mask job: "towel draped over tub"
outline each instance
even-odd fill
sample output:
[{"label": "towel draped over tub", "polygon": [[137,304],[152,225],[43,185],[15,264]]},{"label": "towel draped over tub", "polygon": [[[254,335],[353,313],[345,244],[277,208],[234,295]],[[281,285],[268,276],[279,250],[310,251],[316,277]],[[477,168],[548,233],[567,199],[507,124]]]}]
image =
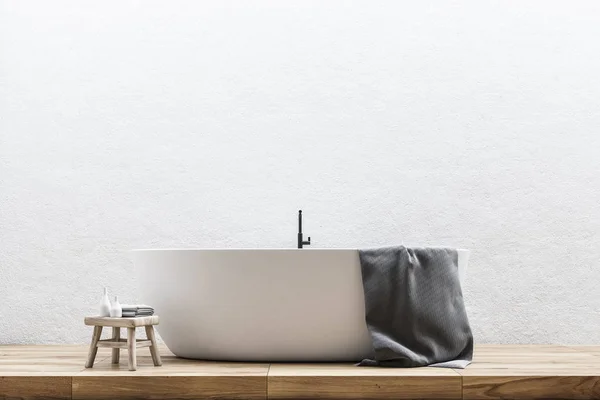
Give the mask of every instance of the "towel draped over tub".
[{"label": "towel draped over tub", "polygon": [[359,250],[360,261],[365,299],[366,321],[372,340],[374,351],[373,357],[359,362],[359,366],[406,367],[430,366],[454,368],[464,368],[471,362],[473,354],[473,337],[464,304],[458,270],[458,252],[453,248],[410,248],[403,246],[394,246],[374,249]]}]

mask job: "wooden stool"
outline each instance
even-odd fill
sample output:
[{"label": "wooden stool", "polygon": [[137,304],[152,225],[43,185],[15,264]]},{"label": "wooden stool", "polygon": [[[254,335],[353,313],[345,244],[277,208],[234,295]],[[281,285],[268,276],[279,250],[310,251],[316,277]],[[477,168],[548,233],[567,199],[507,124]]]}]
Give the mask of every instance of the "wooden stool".
[{"label": "wooden stool", "polygon": [[[94,326],[93,335],[89,351],[88,359],[85,366],[87,368],[92,368],[99,347],[105,347],[112,348],[112,364],[119,364],[120,348],[128,349],[129,370],[134,372],[137,368],[136,353],[136,348],[141,347],[149,347],[153,362],[155,366],[161,366],[162,364],[157,345],[153,326],[159,324],[159,316],[147,316],[145,317],[117,318],[105,317],[85,317],[85,325]],[[103,327],[112,327],[112,339],[100,340]],[[145,328],[147,339],[136,339],[135,328],[144,326]],[[120,328],[127,328],[127,339],[120,339]]]}]

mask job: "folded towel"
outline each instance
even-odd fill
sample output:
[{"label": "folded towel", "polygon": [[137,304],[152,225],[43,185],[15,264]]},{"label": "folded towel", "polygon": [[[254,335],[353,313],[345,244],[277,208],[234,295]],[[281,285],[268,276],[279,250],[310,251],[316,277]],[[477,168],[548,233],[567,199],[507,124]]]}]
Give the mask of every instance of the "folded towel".
[{"label": "folded towel", "polygon": [[141,304],[143,305],[133,305],[125,304],[121,306],[122,310],[122,317],[130,317],[151,316],[154,314],[154,309],[147,305]]},{"label": "folded towel", "polygon": [[143,304],[135,305],[125,304],[123,304],[121,305],[122,309],[153,309],[151,306]]},{"label": "folded towel", "polygon": [[473,352],[473,337],[465,309],[458,271],[458,254],[455,249],[439,248],[409,248],[402,246],[395,246],[376,249],[359,250],[364,293],[365,297],[366,321],[371,337],[374,350],[373,359],[365,359],[357,365],[364,366],[405,367],[432,366],[454,368],[464,368],[471,363]]},{"label": "folded towel", "polygon": [[122,312],[122,317],[138,317],[151,316],[154,314],[153,312],[149,313],[145,313],[127,312]]},{"label": "folded towel", "polygon": [[122,317],[137,317],[152,316],[153,314],[154,313],[149,313],[145,314],[143,313],[127,312],[123,312],[122,315]]}]

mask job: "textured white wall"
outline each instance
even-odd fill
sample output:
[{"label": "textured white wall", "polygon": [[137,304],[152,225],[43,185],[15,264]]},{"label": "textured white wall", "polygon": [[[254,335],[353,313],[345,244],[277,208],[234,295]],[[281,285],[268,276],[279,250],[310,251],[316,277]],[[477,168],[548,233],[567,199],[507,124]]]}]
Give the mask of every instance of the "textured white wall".
[{"label": "textured white wall", "polygon": [[478,342],[600,343],[600,154],[600,6],[595,1],[459,2],[405,1],[158,1],[0,0],[0,343],[85,342],[90,334],[81,317],[95,309],[104,284],[123,301],[137,300],[129,249],[140,247],[294,247],[297,209],[304,208],[306,233],[313,237],[314,247],[364,247],[398,243],[457,246],[473,249],[466,293],[471,320]]}]

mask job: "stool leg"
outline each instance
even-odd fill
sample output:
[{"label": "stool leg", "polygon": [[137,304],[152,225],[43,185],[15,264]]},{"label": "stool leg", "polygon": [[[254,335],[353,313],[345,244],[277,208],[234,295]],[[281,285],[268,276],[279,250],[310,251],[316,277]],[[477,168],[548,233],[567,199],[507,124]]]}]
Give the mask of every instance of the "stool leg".
[{"label": "stool leg", "polygon": [[127,345],[128,343],[128,352],[129,370],[134,372],[137,368],[136,355],[136,340],[135,327],[131,328],[127,328],[128,330]]},{"label": "stool leg", "polygon": [[102,331],[102,326],[94,326],[93,334],[91,344],[89,350],[88,357],[87,361],[85,365],[86,368],[92,368],[94,363],[97,352],[97,346],[98,342],[100,339]]},{"label": "stool leg", "polygon": [[153,362],[155,366],[161,366],[162,364],[159,352],[156,341],[154,329],[153,325],[149,325],[145,327],[147,337],[151,342],[150,350]]},{"label": "stool leg", "polygon": [[[120,356],[120,349],[118,348],[113,348],[112,351],[112,364],[119,364]],[[112,330],[112,339],[117,342],[121,341],[120,340],[120,328],[118,327],[113,327]]]}]

